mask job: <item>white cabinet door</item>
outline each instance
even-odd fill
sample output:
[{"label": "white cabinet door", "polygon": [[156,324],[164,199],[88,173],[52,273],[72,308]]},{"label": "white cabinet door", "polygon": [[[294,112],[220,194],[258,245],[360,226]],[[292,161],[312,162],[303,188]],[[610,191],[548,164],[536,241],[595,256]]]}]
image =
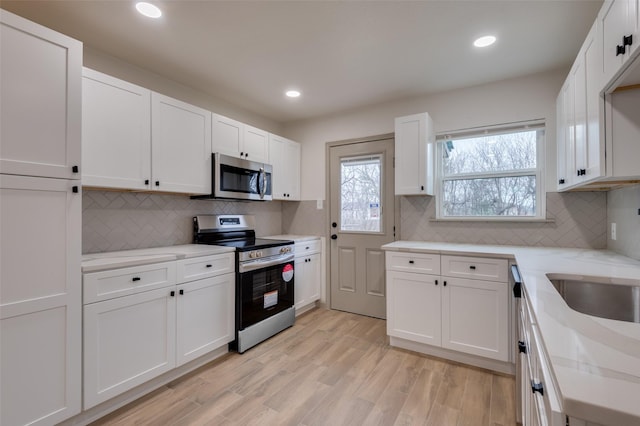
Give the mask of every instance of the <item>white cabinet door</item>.
[{"label": "white cabinet door", "polygon": [[0,84],[2,91],[0,113],[0,173],[72,179],[80,178],[81,99],[82,43],[5,11],[0,10]]},{"label": "white cabinet door", "polygon": [[585,171],[583,181],[591,181],[605,175],[605,158],[604,149],[605,145],[604,134],[604,104],[600,94],[603,84],[603,73],[602,42],[601,29],[597,19],[589,33],[583,47],[582,55],[585,69],[585,105],[586,109],[585,138],[586,147],[584,151],[585,157],[582,164]]},{"label": "white cabinet door", "polygon": [[294,304],[297,311],[320,299],[321,285],[321,253],[316,253],[300,257],[296,257],[295,262],[295,297]]},{"label": "white cabinet door", "polygon": [[92,407],[174,368],[175,364],[176,307],[175,296],[175,287],[144,292],[132,295],[95,303],[84,306],[84,410]]},{"label": "white cabinet door", "polygon": [[80,278],[81,242],[81,194],[72,192],[73,187],[79,188],[80,181],[4,175],[0,175],[0,332],[2,352],[0,368],[1,383],[0,396],[0,425],[20,425],[24,424],[45,425],[55,424],[80,412],[81,400],[81,286]]},{"label": "white cabinet door", "polygon": [[82,118],[82,185],[110,188],[136,189],[142,190],[151,188],[151,91],[144,88],[90,69],[83,69]]},{"label": "white cabinet door", "polygon": [[224,154],[257,162],[268,163],[269,155],[269,134],[263,130],[252,127],[240,122],[217,114],[213,114],[212,125],[212,152],[219,152]]},{"label": "white cabinet door", "polygon": [[567,138],[567,131],[565,119],[565,98],[566,82],[557,97],[556,106],[556,111],[557,135],[556,139],[557,149],[557,191],[563,191],[568,186],[567,169]]},{"label": "white cabinet door", "polygon": [[422,113],[395,119],[395,191],[396,195],[434,195],[434,161],[433,152],[435,140],[435,135],[431,118],[427,113]]},{"label": "white cabinet door", "polygon": [[387,293],[387,335],[436,346],[441,346],[441,280],[439,276],[388,271],[386,285]]},{"label": "white cabinet door", "polygon": [[268,163],[269,157],[268,133],[257,128],[246,125],[244,127],[244,144],[243,148],[244,154],[244,158],[251,161],[262,163]]},{"label": "white cabinet door", "polygon": [[272,190],[273,198],[279,200],[300,200],[300,144],[296,142],[271,134],[269,137],[269,163],[273,166],[272,185]]},{"label": "white cabinet door", "polygon": [[222,346],[234,340],[235,336],[235,273],[226,274],[178,285],[177,290],[177,311],[176,366],[181,365]]},{"label": "white cabinet door", "polygon": [[152,103],[152,149],[151,153],[152,173],[152,186],[154,190],[195,194],[211,194],[211,112],[154,92],[151,97]]},{"label": "white cabinet door", "polygon": [[627,15],[628,0],[608,0],[603,6],[598,17],[602,27],[603,51],[603,81],[606,85],[621,67],[623,62],[624,54],[618,52],[619,46],[622,46],[623,36],[625,31]]},{"label": "white cabinet door", "polygon": [[509,361],[508,338],[508,310],[509,302],[508,285],[505,283],[442,277],[442,347],[458,351],[486,357],[502,361]]}]

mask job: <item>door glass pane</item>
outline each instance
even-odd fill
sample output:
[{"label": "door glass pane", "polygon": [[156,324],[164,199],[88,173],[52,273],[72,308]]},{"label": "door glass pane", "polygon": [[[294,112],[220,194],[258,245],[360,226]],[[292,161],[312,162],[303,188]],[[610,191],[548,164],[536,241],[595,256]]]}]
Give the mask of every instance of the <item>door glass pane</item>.
[{"label": "door glass pane", "polygon": [[381,218],[382,214],[381,193],[382,161],[382,155],[372,155],[374,156],[345,157],[341,159],[341,192],[340,203],[341,213],[340,230],[351,232],[381,232]]}]

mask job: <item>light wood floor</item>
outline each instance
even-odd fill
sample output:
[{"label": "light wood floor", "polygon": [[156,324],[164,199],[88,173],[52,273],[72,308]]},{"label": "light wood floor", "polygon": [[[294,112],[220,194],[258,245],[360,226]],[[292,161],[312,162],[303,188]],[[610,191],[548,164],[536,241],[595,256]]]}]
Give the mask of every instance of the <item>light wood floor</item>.
[{"label": "light wood floor", "polygon": [[389,347],[385,321],[337,311],[317,309],[298,318],[295,326],[242,354],[233,353],[213,362],[94,423],[100,425],[435,425],[515,425],[514,400],[515,384],[513,378]]}]

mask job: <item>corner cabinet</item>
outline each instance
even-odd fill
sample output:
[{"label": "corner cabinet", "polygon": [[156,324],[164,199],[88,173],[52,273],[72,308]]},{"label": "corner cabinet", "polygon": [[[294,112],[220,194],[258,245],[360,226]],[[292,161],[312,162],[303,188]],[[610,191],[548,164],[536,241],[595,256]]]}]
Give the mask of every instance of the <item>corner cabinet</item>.
[{"label": "corner cabinet", "polygon": [[83,186],[136,190],[149,190],[193,194],[210,194],[211,146],[211,112],[93,70],[85,68],[83,74],[83,120],[82,125],[84,166],[82,176]]},{"label": "corner cabinet", "polygon": [[223,116],[218,114],[213,114],[212,123],[212,152],[218,152],[235,157],[245,159],[256,162],[269,163],[269,146],[268,133],[262,130]]},{"label": "corner cabinet", "polygon": [[434,195],[434,156],[435,134],[432,120],[428,113],[423,113],[402,117],[395,118],[395,195]]},{"label": "corner cabinet", "polygon": [[81,411],[81,214],[80,163],[82,43],[5,11],[0,10],[0,73],[2,92],[0,115],[0,292],[0,425],[56,425]]},{"label": "corner cabinet", "polygon": [[300,144],[277,135],[269,134],[269,162],[273,166],[272,191],[273,199],[277,200],[296,201],[300,200]]},{"label": "corner cabinet", "polygon": [[387,281],[387,334],[391,337],[390,344],[396,346],[503,372],[511,372],[509,345],[509,297],[506,259],[499,259],[433,254],[386,251]]}]

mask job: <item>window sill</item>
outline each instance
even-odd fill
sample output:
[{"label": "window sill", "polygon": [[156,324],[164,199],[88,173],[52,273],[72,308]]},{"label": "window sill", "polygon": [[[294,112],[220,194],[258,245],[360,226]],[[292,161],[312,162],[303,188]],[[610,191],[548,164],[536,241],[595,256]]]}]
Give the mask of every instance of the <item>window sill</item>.
[{"label": "window sill", "polygon": [[478,218],[470,217],[468,218],[430,218],[428,222],[476,222],[499,223],[556,223],[555,219],[525,218]]}]

